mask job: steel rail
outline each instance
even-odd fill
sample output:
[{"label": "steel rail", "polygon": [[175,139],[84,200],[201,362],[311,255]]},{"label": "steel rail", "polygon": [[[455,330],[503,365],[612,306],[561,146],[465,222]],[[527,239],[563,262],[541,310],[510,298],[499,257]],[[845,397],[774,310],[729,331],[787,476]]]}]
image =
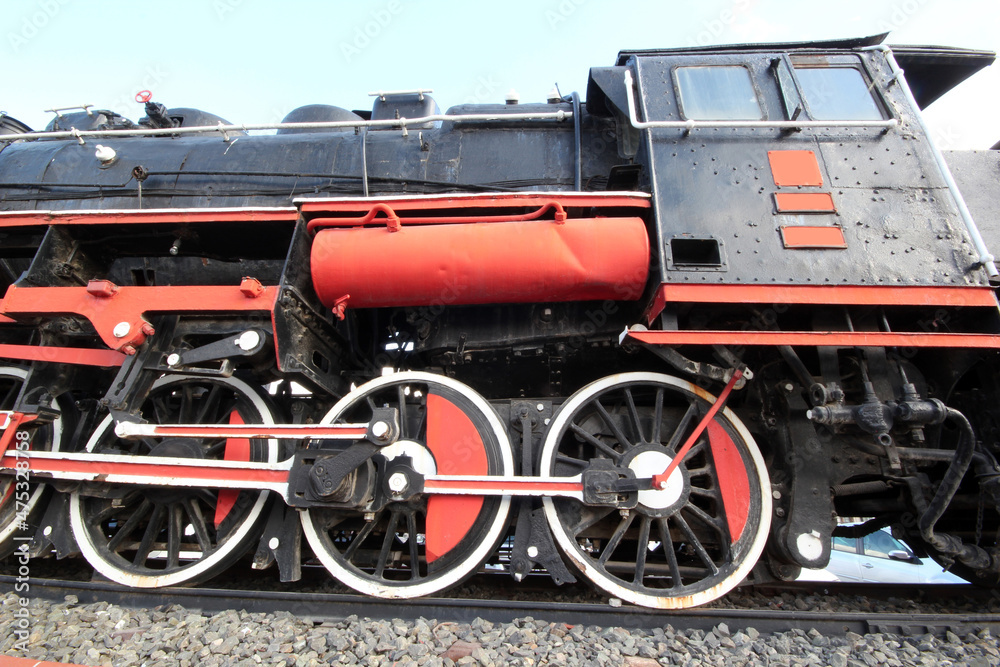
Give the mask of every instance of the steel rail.
[{"label": "steel rail", "polygon": [[[723,622],[733,631],[751,628],[768,633],[814,628],[825,635],[841,635],[849,630],[859,634],[882,633],[917,636],[929,633],[942,637],[949,631],[961,636],[987,629],[992,633],[1000,632],[1000,613],[961,613],[837,612],[738,608],[700,608],[666,611],[605,603],[567,603],[521,600],[453,598],[382,599],[353,594],[333,594],[296,591],[255,591],[203,588],[132,589],[108,582],[86,582],[31,578],[30,597],[60,602],[68,595],[75,595],[80,605],[103,602],[131,608],[151,608],[174,604],[205,613],[215,613],[239,608],[251,613],[286,611],[314,621],[339,621],[353,615],[363,618],[434,619],[438,621],[470,622],[477,618],[496,623],[506,623],[529,616],[535,620],[576,625],[654,629],[670,624],[678,628],[710,630]],[[0,575],[0,586],[15,586],[16,576]]]}]

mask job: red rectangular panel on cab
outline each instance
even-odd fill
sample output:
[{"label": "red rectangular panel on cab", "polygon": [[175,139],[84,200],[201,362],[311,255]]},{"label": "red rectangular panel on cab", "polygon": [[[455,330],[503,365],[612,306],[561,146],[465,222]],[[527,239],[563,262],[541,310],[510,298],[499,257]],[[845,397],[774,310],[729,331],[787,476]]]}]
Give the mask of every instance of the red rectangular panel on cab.
[{"label": "red rectangular panel on cab", "polygon": [[779,192],[774,193],[776,213],[835,213],[836,209],[832,195],[828,193],[798,192]]},{"label": "red rectangular panel on cab", "polygon": [[775,184],[780,187],[789,186],[823,186],[823,179],[815,153],[810,150],[777,150],[768,152],[768,157]]},{"label": "red rectangular panel on cab", "polygon": [[787,226],[780,228],[785,248],[794,249],[847,249],[847,244],[842,229],[835,226]]}]

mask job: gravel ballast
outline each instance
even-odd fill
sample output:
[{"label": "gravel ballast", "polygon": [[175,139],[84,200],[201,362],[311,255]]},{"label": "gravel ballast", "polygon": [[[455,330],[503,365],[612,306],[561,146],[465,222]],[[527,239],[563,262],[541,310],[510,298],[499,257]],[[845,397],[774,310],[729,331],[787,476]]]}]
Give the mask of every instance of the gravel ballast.
[{"label": "gravel ballast", "polygon": [[0,654],[89,665],[226,666],[286,665],[300,667],[339,664],[417,666],[472,665],[624,665],[635,667],[662,665],[808,665],[842,667],[910,666],[975,667],[1000,664],[998,643],[987,630],[962,637],[949,633],[942,639],[931,636],[906,637],[884,634],[824,636],[812,628],[763,635],[752,628],[733,632],[723,623],[708,632],[667,626],[650,630],[630,630],[616,627],[574,626],[525,618],[501,625],[478,619],[470,623],[361,619],[352,616],[340,621],[316,622],[284,612],[272,614],[229,611],[207,616],[175,605],[153,610],[132,610],[103,602],[81,605],[72,594],[58,604],[39,599],[28,601],[28,636],[22,644],[15,632],[21,603],[15,593],[5,593],[0,608],[0,627],[11,629],[0,635]]}]

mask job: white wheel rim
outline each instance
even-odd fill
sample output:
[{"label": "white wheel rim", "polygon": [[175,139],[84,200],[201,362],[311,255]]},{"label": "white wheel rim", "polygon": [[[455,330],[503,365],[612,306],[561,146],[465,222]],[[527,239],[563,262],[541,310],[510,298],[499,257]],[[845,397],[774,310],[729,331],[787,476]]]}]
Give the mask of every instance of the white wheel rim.
[{"label": "white wheel rim", "polygon": [[[495,517],[484,538],[468,557],[433,579],[410,586],[388,586],[360,576],[343,566],[326,550],[322,537],[313,524],[308,510],[303,511],[301,517],[304,533],[315,555],[337,580],[362,593],[382,598],[398,599],[424,596],[447,588],[462,580],[490,554],[506,527],[510,501],[510,496],[503,496]],[[436,384],[447,387],[463,395],[487,418],[490,427],[498,439],[504,475],[512,475],[514,469],[513,458],[506,431],[492,407],[486,400],[468,386],[453,379],[422,372],[406,372],[377,378],[359,387],[339,401],[322,420],[323,425],[331,423],[360,397],[385,386],[402,382]]]},{"label": "white wheel rim", "polygon": [[[724,418],[744,441],[756,471],[747,470],[748,475],[756,472],[760,487],[761,512],[759,525],[745,556],[733,573],[711,588],[681,597],[656,596],[642,593],[620,585],[601,570],[593,566],[588,558],[580,558],[575,540],[563,530],[553,498],[543,498],[545,514],[557,542],[563,551],[589,580],[611,595],[638,605],[654,608],[673,609],[693,607],[721,597],[737,586],[750,572],[762,553],[767,539],[772,508],[769,477],[762,457],[751,434],[736,414],[725,407],[717,413],[716,418]],[[713,402],[715,397],[691,383],[675,377],[656,373],[636,372],[611,375],[596,381],[579,390],[560,408],[551,425],[542,450],[542,476],[552,475],[553,451],[558,445],[567,422],[576,410],[598,393],[619,384],[645,382],[666,384]]]},{"label": "white wheel rim", "polygon": [[[82,497],[78,492],[72,493],[70,499],[70,515],[72,531],[81,552],[94,569],[109,579],[126,586],[141,588],[154,588],[178,585],[200,576],[230,556],[231,551],[239,546],[256,525],[267,501],[269,492],[263,490],[257,497],[252,508],[235,532],[230,535],[224,544],[232,545],[228,549],[222,544],[210,555],[181,568],[180,570],[162,575],[140,575],[122,571],[106,560],[93,541],[93,537],[84,517]],[[254,406],[263,424],[274,424],[273,416],[266,403],[250,385],[238,379],[230,377],[217,379],[239,391]],[[88,441],[85,450],[90,452],[96,446],[107,429],[113,426],[113,417],[109,414],[100,424]],[[177,384],[194,379],[205,379],[183,376],[163,376],[152,385],[150,392],[172,384]],[[276,439],[267,439],[268,462],[277,462],[278,448]]]}]

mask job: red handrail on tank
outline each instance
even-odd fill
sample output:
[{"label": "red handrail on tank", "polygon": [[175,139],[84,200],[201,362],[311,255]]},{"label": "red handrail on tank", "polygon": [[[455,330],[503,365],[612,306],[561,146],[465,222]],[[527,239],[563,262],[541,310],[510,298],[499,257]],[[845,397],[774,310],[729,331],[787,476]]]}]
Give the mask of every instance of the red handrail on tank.
[{"label": "red handrail on tank", "polygon": [[493,222],[519,222],[539,219],[548,212],[554,210],[554,222],[561,224],[565,222],[568,216],[560,202],[547,202],[531,213],[514,215],[468,216],[418,217],[400,218],[391,207],[383,203],[375,204],[367,214],[359,218],[317,218],[307,222],[307,228],[310,233],[324,227],[362,226],[372,223],[378,213],[384,213],[387,217],[389,231],[398,231],[402,223],[411,224],[451,224]]}]

